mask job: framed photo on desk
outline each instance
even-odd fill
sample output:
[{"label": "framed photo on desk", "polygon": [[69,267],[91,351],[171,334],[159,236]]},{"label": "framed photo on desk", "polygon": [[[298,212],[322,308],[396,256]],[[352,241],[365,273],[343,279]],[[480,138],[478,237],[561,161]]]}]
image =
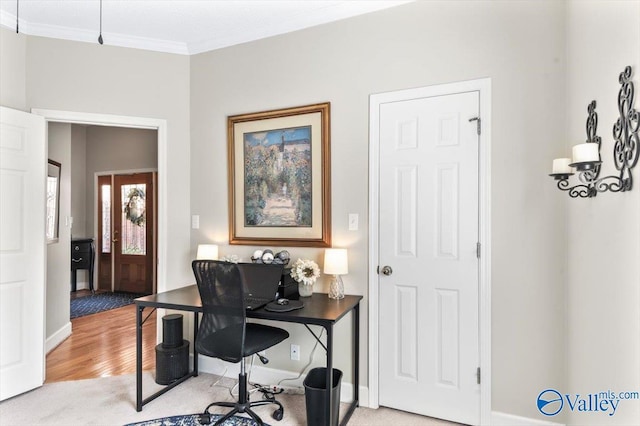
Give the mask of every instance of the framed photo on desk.
[{"label": "framed photo on desk", "polygon": [[298,107],[232,116],[228,117],[228,145],[230,244],[324,247],[331,247],[330,136],[330,103],[322,103]]}]

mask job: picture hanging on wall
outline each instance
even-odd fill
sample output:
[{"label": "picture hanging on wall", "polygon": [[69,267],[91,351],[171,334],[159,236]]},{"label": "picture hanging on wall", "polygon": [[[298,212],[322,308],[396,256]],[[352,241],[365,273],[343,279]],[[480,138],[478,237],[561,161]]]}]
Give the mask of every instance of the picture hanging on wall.
[{"label": "picture hanging on wall", "polygon": [[228,117],[228,139],[230,244],[288,246],[329,247],[331,243],[330,140],[330,102],[312,105],[232,116]]}]

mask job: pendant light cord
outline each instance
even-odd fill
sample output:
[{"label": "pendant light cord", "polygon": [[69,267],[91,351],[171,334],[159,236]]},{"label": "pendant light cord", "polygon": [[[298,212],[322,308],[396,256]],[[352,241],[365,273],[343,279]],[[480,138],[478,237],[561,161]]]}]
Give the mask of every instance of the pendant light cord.
[{"label": "pendant light cord", "polygon": [[16,0],[16,33],[19,33],[19,0]]},{"label": "pendant light cord", "polygon": [[100,28],[98,40],[99,44],[101,45],[103,44],[102,31],[102,0],[100,0]]}]

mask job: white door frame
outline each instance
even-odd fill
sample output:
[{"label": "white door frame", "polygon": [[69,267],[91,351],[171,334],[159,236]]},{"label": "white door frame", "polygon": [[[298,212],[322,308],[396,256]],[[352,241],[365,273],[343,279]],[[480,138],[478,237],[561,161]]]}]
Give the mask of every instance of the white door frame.
[{"label": "white door frame", "polygon": [[481,381],[480,390],[480,423],[489,425],[491,422],[491,196],[491,78],[480,79],[370,95],[369,164],[369,247],[368,313],[369,323],[368,356],[369,375],[368,379],[369,393],[369,407],[379,408],[379,310],[377,269],[379,257],[379,144],[380,106],[384,103],[474,91],[480,91],[481,131],[479,153],[479,237],[481,245],[481,254],[479,264],[479,328]]},{"label": "white door frame", "polygon": [[31,112],[44,117],[47,123],[52,122],[119,127],[148,129],[157,130],[158,148],[158,156],[157,163],[158,175],[157,226],[157,292],[167,291],[166,279],[167,275],[166,267],[167,239],[167,161],[167,120],[142,117],[112,115],[106,114],[77,112],[45,109],[32,109]]}]

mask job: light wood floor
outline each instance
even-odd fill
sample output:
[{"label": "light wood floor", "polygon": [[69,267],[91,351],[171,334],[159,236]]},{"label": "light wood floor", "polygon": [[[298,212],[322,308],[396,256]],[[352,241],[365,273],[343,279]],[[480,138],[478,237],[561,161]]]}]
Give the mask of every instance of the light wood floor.
[{"label": "light wood floor", "polygon": [[[82,317],[71,320],[72,326],[72,335],[46,356],[46,383],[62,381],[86,379],[135,373],[136,363],[136,357],[135,304],[124,307]],[[143,326],[143,370],[155,369],[156,320],[155,311]],[[79,297],[90,293],[86,290],[77,292],[73,297]],[[151,310],[145,309],[143,319]]]}]

